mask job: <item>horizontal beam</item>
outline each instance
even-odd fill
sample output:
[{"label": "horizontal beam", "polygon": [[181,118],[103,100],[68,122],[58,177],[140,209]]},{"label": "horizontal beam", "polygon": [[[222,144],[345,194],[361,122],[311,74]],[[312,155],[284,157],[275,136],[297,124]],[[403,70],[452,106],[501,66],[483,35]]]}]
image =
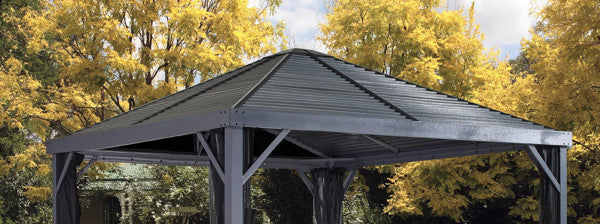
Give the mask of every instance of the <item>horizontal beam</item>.
[{"label": "horizontal beam", "polygon": [[362,167],[392,164],[410,162],[459,157],[464,156],[478,155],[510,151],[525,149],[523,145],[514,145],[494,143],[472,143],[459,146],[441,147],[426,149],[409,151],[372,156],[358,157],[355,161],[351,162],[339,163],[338,166],[350,168],[358,168]]},{"label": "horizontal beam", "polygon": [[47,152],[51,154],[55,153],[104,149],[151,141],[161,139],[191,134],[224,126],[228,123],[229,119],[228,111],[221,111],[219,112],[213,112],[200,115],[162,121],[145,124],[141,124],[108,130],[103,132],[98,132],[75,134],[55,139],[48,140],[46,144],[47,148]]},{"label": "horizontal beam", "polygon": [[[229,126],[252,127],[266,129],[287,129],[301,131],[317,131],[356,134],[455,140],[481,142],[490,142],[556,146],[572,148],[572,134],[568,132],[558,131],[547,129],[533,129],[496,126],[469,125],[458,123],[450,123],[423,121],[414,121],[402,119],[373,118],[337,115],[311,114],[233,108],[227,110],[212,112],[181,118],[123,127],[100,132],[84,133],[75,134],[47,141],[47,152],[51,154],[56,153],[95,150],[112,148],[195,133],[221,127]],[[328,156],[313,150],[314,153],[322,157]]]},{"label": "horizontal beam", "polygon": [[[322,167],[329,167],[333,163],[337,167],[344,167],[349,169],[353,169],[368,166],[391,164],[426,160],[441,159],[446,158],[502,152],[525,149],[526,145],[521,145],[494,143],[470,143],[462,145],[454,145],[446,147],[432,147],[424,149],[377,155],[354,158],[285,158],[275,157],[267,158],[259,165],[262,168],[297,169],[306,169]],[[131,151],[97,150],[83,152],[87,159],[92,158],[98,158],[99,161],[137,163],[180,165],[203,166],[208,166],[210,159],[206,156],[200,156],[193,154],[177,154],[161,152],[162,153]],[[252,160],[256,161],[257,157]]]},{"label": "horizontal beam", "polygon": [[[98,159],[96,161],[109,162],[136,163],[145,164],[182,165],[193,166],[206,166],[210,165],[210,158],[206,155],[200,156],[190,153],[168,153],[163,151],[157,152],[124,151],[123,149],[119,151],[115,150],[100,150],[86,151],[82,152],[86,160]],[[305,169],[317,167],[326,167],[330,161],[348,161],[353,159],[344,158],[332,159],[312,159],[300,158],[296,159],[288,158],[266,158],[259,168],[298,169]],[[259,158],[254,158],[253,161],[255,161]]]},{"label": "horizontal beam", "polygon": [[230,113],[230,124],[235,124],[246,127],[254,127],[266,129],[289,129],[297,131],[317,131],[372,135],[392,136],[418,138],[442,139],[481,142],[490,142],[524,144],[548,145],[572,147],[572,134],[568,132],[558,131],[547,129],[533,129],[496,126],[469,125],[458,122],[454,123],[421,121],[413,121],[405,119],[390,119],[346,116],[317,114],[311,114],[243,109],[235,108]]}]

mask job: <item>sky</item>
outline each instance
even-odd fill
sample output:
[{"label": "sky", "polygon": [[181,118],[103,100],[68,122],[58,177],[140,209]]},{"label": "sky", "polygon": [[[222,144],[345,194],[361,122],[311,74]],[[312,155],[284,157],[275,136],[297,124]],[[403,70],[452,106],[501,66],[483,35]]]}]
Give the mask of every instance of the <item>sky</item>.
[{"label": "sky", "polygon": [[[530,9],[532,6],[531,0],[450,0],[446,0],[446,6],[450,9],[456,10],[462,8],[467,9],[473,1],[475,2],[475,19],[476,23],[480,24],[480,31],[485,34],[484,45],[488,48],[495,48],[500,50],[500,58],[507,56],[512,59],[518,55],[520,46],[520,42],[522,38],[530,38],[529,29],[536,21],[530,14]],[[289,38],[291,42],[290,46],[312,49],[327,53],[327,49],[317,39],[320,33],[317,24],[326,22],[324,16],[326,11],[323,0],[283,0],[276,14],[269,17],[269,20],[274,23],[283,20],[286,25],[286,29],[285,33]]]}]

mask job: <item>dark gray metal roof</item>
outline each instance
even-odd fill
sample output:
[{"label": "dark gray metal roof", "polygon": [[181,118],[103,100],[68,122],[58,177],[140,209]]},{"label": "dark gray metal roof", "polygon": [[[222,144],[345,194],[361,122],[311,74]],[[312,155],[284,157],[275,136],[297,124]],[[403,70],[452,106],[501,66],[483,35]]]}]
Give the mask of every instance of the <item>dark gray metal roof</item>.
[{"label": "dark gray metal roof", "polygon": [[280,129],[292,130],[283,142],[264,163],[264,167],[287,168],[330,165],[334,163],[341,166],[365,166],[479,154],[523,149],[530,145],[541,145],[571,147],[571,133],[558,131],[389,76],[358,66],[319,52],[301,49],[291,49],[266,57],[240,68],[140,107],[82,130],[72,135],[47,141],[47,150],[51,153],[75,151],[102,161],[110,161],[191,165],[206,165],[208,161],[206,155],[195,155],[194,137],[195,133],[222,127],[240,127],[257,128],[257,142],[264,142],[275,137]]},{"label": "dark gray metal roof", "polygon": [[75,134],[80,134],[105,131],[135,125],[178,118],[231,108],[260,109],[287,112],[394,118],[399,119],[410,119],[419,121],[458,122],[464,124],[503,126],[536,129],[545,128],[536,124],[413,84],[375,72],[312,50],[292,49],[264,58],[253,63],[184,90],[139,107],[133,110],[84,129]]}]

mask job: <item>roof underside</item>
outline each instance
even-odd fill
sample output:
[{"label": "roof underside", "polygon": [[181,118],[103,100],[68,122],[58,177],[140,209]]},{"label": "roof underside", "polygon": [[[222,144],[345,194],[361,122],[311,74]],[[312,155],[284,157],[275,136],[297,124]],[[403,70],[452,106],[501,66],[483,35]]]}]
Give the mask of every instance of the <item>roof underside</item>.
[{"label": "roof underside", "polygon": [[[345,117],[360,119],[379,119],[420,124],[458,124],[476,127],[507,128],[514,130],[532,130],[548,132],[555,131],[537,124],[487,108],[346,62],[324,54],[308,50],[294,49],[272,55],[240,68],[179,92],[139,107],[133,110],[82,130],[70,136],[70,139],[88,135],[101,136],[108,133],[155,125],[160,128],[164,122],[177,121],[199,115],[234,109],[256,111],[264,111],[301,114],[308,116],[322,116]],[[368,158],[372,156],[387,155],[396,149],[395,153],[414,150],[431,150],[435,148],[466,146],[470,149],[475,141],[458,141],[454,139],[437,139],[433,136],[425,138],[415,138],[411,136],[359,135],[353,133],[297,130],[292,132],[286,142],[290,142],[295,139],[308,145],[329,157],[338,158]],[[267,136],[273,136],[273,127],[258,127]],[[189,145],[182,145],[178,153],[193,153]],[[524,144],[505,144],[500,147],[505,151]],[[185,136],[194,132],[182,131],[177,136]],[[318,156],[314,154],[295,154],[306,157]],[[119,150],[132,147],[121,147],[127,144],[119,144]],[[155,134],[155,140],[160,139],[160,134]]]}]

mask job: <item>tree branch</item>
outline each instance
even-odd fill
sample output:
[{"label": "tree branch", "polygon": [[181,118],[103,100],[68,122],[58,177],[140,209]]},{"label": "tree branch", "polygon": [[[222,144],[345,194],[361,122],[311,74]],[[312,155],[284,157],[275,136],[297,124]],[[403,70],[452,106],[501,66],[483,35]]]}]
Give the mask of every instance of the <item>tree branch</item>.
[{"label": "tree branch", "polygon": [[119,113],[124,113],[125,111],[121,105],[120,104],[118,100],[118,99],[115,98],[105,86],[102,86],[102,87],[107,93],[109,97],[117,106],[121,112]]}]

